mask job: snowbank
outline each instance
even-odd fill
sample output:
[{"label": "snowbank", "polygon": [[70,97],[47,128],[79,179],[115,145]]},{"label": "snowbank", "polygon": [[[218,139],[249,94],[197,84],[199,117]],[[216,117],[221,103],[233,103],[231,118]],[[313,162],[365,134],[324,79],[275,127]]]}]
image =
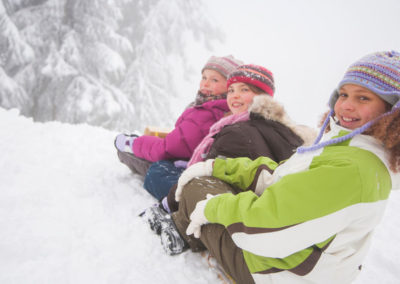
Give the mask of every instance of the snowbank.
[{"label": "snowbank", "polygon": [[[143,180],[134,175],[118,161],[112,142],[116,133],[100,128],[83,125],[70,125],[57,122],[35,123],[30,119],[20,116],[16,110],[7,111],[0,108],[0,252],[0,283],[194,283],[218,283],[216,276],[208,267],[199,255],[189,252],[173,257],[167,256],[162,250],[159,237],[153,234],[137,215],[156,201],[141,188]],[[400,194],[393,191],[385,219],[379,227],[370,252],[365,262],[363,271],[356,283],[397,283],[400,278],[400,246],[396,245],[400,237]]]}]

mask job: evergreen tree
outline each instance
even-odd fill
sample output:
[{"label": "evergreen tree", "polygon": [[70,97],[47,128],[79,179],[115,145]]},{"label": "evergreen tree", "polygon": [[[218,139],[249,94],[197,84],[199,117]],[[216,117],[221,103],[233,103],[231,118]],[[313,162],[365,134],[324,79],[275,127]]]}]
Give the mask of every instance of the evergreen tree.
[{"label": "evergreen tree", "polygon": [[7,15],[5,8],[2,2],[0,2],[0,105],[6,108],[19,108],[22,112],[26,112],[31,108],[32,103],[24,89],[10,77],[16,73],[18,69],[32,61],[34,56],[34,53],[32,49],[21,37],[17,28]]},{"label": "evergreen tree", "polygon": [[201,3],[193,0],[151,0],[147,1],[127,0],[2,0],[0,8],[0,46],[2,47],[0,57],[0,78],[4,78],[0,84],[0,105],[5,108],[18,107],[23,115],[30,116],[39,121],[57,120],[72,123],[87,123],[114,129],[124,129],[128,130],[141,129],[148,124],[166,125],[172,123],[170,100],[171,96],[179,96],[173,77],[174,64],[184,65],[186,55],[182,52],[187,34],[192,33],[205,44],[218,35],[201,12]]}]

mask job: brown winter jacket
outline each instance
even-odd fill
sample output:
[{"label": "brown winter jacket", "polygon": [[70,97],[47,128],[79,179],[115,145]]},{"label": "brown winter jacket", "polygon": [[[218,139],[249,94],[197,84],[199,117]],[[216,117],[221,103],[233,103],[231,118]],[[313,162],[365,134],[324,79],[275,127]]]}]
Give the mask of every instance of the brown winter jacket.
[{"label": "brown winter jacket", "polygon": [[[219,133],[215,135],[214,140],[206,159],[221,157],[233,158],[238,157],[247,157],[253,160],[261,156],[268,157],[279,163],[289,158],[295,152],[296,148],[302,145],[310,145],[315,139],[316,135],[316,131],[306,126],[301,125],[297,125],[289,118],[282,105],[267,95],[259,95],[254,97],[252,105],[249,109],[250,113],[250,120],[240,122],[230,125],[225,126]],[[175,200],[176,185],[170,189],[167,198],[168,206],[172,212],[178,210],[178,204]]]},{"label": "brown winter jacket", "polygon": [[252,105],[249,110],[250,112],[250,120],[240,122],[226,126],[214,137],[214,141],[208,154],[207,159],[215,158],[219,156],[232,158],[239,157],[247,157],[253,160],[261,156],[265,156],[269,157],[278,163],[289,158],[295,152],[296,148],[304,144],[310,144],[315,137],[315,132],[308,127],[296,125],[290,120],[283,107],[277,101],[266,95],[260,95],[255,97]]}]

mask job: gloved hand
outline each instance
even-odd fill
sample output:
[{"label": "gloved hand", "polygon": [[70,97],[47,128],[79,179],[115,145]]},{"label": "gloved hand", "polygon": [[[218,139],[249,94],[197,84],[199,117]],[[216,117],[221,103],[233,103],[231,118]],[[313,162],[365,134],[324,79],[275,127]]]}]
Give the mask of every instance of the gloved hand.
[{"label": "gloved hand", "polygon": [[265,189],[271,185],[272,185],[274,177],[265,169],[263,169],[259,175],[258,178],[255,190],[255,192],[259,197],[263,193]]},{"label": "gloved hand", "polygon": [[207,194],[206,199],[198,202],[193,212],[191,213],[190,218],[191,222],[187,228],[186,233],[188,235],[194,234],[195,239],[196,238],[200,238],[201,232],[201,226],[205,224],[209,223],[204,214],[204,212],[207,202],[211,199],[216,196],[209,194]]},{"label": "gloved hand", "polygon": [[174,162],[174,166],[178,168],[187,168],[188,161],[180,160],[178,160]]},{"label": "gloved hand", "polygon": [[183,172],[180,177],[177,184],[177,188],[175,194],[175,199],[178,203],[180,201],[183,188],[189,181],[196,177],[206,176],[210,176],[212,175],[214,159],[210,159],[203,162],[199,162],[192,165]]},{"label": "gloved hand", "polygon": [[114,143],[116,149],[122,152],[134,153],[133,152],[133,146],[134,140],[139,136],[135,134],[120,134],[116,136]]}]

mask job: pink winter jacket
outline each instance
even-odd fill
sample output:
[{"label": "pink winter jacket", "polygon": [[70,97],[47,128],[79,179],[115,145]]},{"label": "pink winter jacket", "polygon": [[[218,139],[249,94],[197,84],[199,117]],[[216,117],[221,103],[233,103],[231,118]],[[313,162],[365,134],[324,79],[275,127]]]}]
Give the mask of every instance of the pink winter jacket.
[{"label": "pink winter jacket", "polygon": [[135,139],[133,146],[133,152],[136,156],[152,162],[168,159],[189,159],[197,146],[208,133],[211,126],[217,121],[223,117],[225,113],[229,111],[226,99],[222,99],[220,100],[210,101],[198,106],[196,106],[186,109],[178,119],[173,130],[164,138],[161,138],[153,136],[141,136]]}]

